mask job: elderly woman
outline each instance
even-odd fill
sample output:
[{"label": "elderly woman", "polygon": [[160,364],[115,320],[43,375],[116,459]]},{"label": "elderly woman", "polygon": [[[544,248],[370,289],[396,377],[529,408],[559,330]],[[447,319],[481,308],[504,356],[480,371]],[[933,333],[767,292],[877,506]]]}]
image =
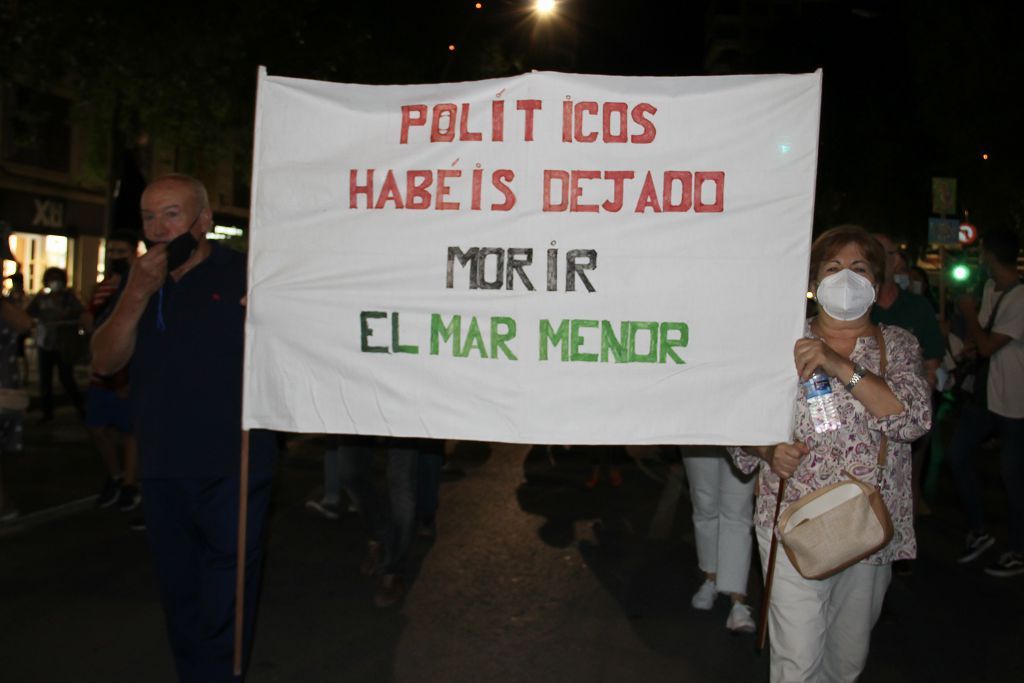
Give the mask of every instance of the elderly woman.
[{"label": "elderly woman", "polygon": [[[866,663],[871,631],[879,615],[891,578],[891,562],[916,556],[911,493],[911,442],[928,432],[931,418],[929,392],[922,370],[921,350],[913,335],[900,327],[872,324],[870,314],[885,268],[885,253],[879,244],[861,227],[843,226],[826,231],[811,245],[810,282],[819,310],[793,348],[796,370],[802,383],[818,370],[829,376],[840,422],[839,428],[816,433],[807,404],[798,395],[792,442],[730,450],[739,469],[749,472],[760,466],[755,522],[762,564],[766,568],[780,478],[787,479],[782,510],[813,491],[841,480],[843,470],[879,487],[892,519],[895,534],[889,544],[868,558],[824,580],[803,579],[782,551],[777,554],[769,615],[772,681],[854,681]],[[883,435],[889,437],[886,467],[875,473]],[[879,329],[888,361],[884,375],[880,375]]]}]

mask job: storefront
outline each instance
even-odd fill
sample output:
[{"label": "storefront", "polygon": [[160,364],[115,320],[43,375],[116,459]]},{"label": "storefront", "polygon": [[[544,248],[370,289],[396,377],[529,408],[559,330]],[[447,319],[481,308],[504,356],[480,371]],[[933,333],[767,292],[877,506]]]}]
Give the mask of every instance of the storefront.
[{"label": "storefront", "polygon": [[8,233],[8,245],[14,261],[6,260],[3,265],[4,291],[9,291],[12,286],[11,276],[17,272],[21,273],[26,293],[32,295],[43,288],[43,274],[47,268],[58,267],[67,271],[69,283],[80,296],[88,293],[96,282],[105,215],[102,195],[82,193],[72,198],[0,188],[0,219]]},{"label": "storefront", "polygon": [[227,247],[241,251],[247,251],[248,243],[248,220],[238,216],[215,212],[213,216],[214,225],[208,235],[208,239],[215,240]]}]

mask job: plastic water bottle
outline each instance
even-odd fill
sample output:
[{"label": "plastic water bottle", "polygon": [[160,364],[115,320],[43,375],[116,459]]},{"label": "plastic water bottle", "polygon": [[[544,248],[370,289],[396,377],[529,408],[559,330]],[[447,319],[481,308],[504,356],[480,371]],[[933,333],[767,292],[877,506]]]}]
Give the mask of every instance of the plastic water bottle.
[{"label": "plastic water bottle", "polygon": [[841,425],[836,404],[836,400],[831,389],[830,378],[819,369],[806,381],[802,385],[802,390],[808,407],[815,432],[820,433],[838,429]]}]

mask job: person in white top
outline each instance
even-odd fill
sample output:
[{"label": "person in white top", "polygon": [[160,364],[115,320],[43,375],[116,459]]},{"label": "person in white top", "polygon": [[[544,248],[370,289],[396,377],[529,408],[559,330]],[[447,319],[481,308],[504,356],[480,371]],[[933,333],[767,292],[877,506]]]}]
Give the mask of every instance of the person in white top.
[{"label": "person in white top", "polygon": [[1018,237],[1011,231],[994,231],[985,235],[982,246],[982,264],[992,276],[985,284],[980,309],[972,296],[964,296],[958,302],[958,308],[965,318],[967,334],[964,347],[977,358],[979,371],[974,374],[973,399],[964,405],[950,446],[949,457],[968,523],[967,547],[958,562],[965,563],[973,561],[996,542],[987,530],[983,498],[973,460],[977,447],[996,432],[1000,435],[1002,475],[1007,491],[1009,510],[1009,542],[1007,550],[985,572],[1002,578],[1024,573],[1024,290],[1016,267],[1020,247]]},{"label": "person in white top", "polygon": [[698,565],[704,576],[704,581],[691,600],[694,609],[711,610],[720,592],[730,594],[731,606],[726,623],[727,630],[737,633],[753,633],[757,628],[746,599],[753,542],[752,528],[755,476],[738,472],[724,449],[712,446],[682,447],[683,461],[690,488]]}]

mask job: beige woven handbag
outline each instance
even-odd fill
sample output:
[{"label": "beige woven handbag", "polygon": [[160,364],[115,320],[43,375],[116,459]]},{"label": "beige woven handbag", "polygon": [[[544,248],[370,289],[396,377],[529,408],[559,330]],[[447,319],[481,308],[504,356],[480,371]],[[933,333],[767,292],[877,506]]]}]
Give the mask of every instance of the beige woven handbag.
[{"label": "beige woven handbag", "polygon": [[[795,502],[779,517],[777,531],[784,549],[792,564],[803,577],[810,579],[823,579],[833,575],[885,547],[892,540],[893,528],[889,512],[877,488],[856,478],[844,470],[845,480],[819,489]],[[880,475],[886,464],[888,440],[883,434],[877,459],[876,475]],[[876,337],[880,350],[880,375],[884,376],[887,363],[884,341],[880,330],[876,328]]]},{"label": "beige woven handbag", "polygon": [[892,540],[893,528],[888,510],[877,488],[861,481],[844,471],[847,479],[818,490],[802,498],[791,506],[780,516],[778,528],[782,545],[792,564],[803,577],[810,579],[825,579],[856,563],[886,546]]}]

